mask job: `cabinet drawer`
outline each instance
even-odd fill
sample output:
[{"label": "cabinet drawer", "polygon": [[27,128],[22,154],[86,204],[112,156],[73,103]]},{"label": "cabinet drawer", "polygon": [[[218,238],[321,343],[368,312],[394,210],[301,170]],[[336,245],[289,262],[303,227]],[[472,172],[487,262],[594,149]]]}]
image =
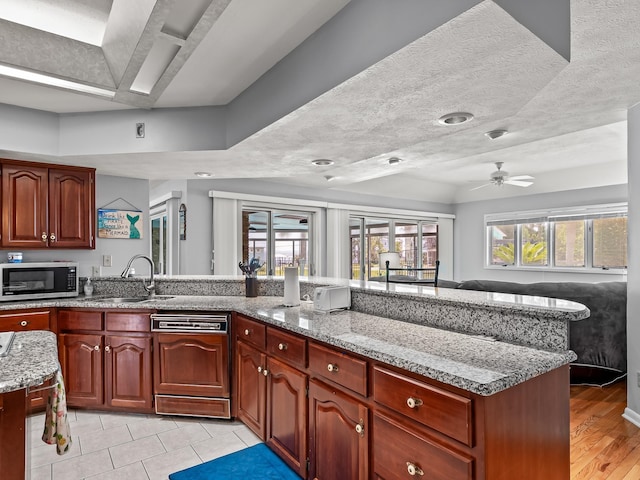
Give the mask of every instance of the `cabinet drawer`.
[{"label": "cabinet drawer", "polygon": [[376,402],[417,421],[467,445],[472,446],[472,400],[428,384],[376,366],[374,367],[373,396]]},{"label": "cabinet drawer", "polygon": [[262,349],[264,349],[266,344],[266,326],[263,324],[247,318],[243,316],[237,315],[235,318],[235,329],[237,337]]},{"label": "cabinet drawer", "polygon": [[91,331],[102,330],[102,312],[96,311],[92,311],[60,310],[58,314],[58,329],[61,331],[72,330],[76,331],[78,330],[82,331],[83,330]]},{"label": "cabinet drawer", "polygon": [[150,332],[150,314],[123,312],[107,312],[105,315],[105,326],[106,330],[113,331],[140,332]]},{"label": "cabinet drawer", "polygon": [[50,327],[50,311],[44,311],[42,312],[29,312],[9,314],[4,314],[0,316],[0,331],[15,331],[38,330],[48,330]]},{"label": "cabinet drawer", "polygon": [[230,419],[230,403],[229,399],[221,398],[193,397],[183,396],[155,395],[156,413],[160,414],[175,415],[184,415],[198,417],[221,418]]},{"label": "cabinet drawer", "polygon": [[306,339],[272,328],[267,328],[267,338],[266,342],[267,348],[267,352],[271,355],[302,368],[306,367]]},{"label": "cabinet drawer", "polygon": [[448,449],[436,441],[421,436],[407,429],[392,419],[376,412],[373,421],[373,444],[374,472],[377,477],[387,480],[404,479],[413,477],[434,480],[471,480],[473,476],[473,460],[466,456]]},{"label": "cabinet drawer", "polygon": [[352,357],[344,353],[309,342],[309,368],[315,374],[332,381],[357,393],[363,396],[367,396],[367,362]]}]

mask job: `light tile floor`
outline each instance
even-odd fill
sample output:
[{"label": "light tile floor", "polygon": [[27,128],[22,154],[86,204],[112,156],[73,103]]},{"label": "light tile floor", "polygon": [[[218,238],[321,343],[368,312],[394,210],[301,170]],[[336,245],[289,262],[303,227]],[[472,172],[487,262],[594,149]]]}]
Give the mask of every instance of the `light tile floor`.
[{"label": "light tile floor", "polygon": [[259,439],[242,423],[233,421],[186,417],[130,414],[76,410],[69,410],[69,419],[73,443],[69,452],[61,456],[57,455],[55,446],[45,444],[41,439],[44,422],[44,414],[31,416],[28,420],[28,455],[31,480],[78,480],[82,479],[101,480],[121,479],[134,480],[167,480],[169,474],[213,459],[259,443]]}]

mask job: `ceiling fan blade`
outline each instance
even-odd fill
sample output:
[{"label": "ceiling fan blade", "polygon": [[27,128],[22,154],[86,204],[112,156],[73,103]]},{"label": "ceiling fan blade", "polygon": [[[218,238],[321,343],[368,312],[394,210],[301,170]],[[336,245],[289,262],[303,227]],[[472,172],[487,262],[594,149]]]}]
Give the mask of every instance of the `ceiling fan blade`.
[{"label": "ceiling fan blade", "polygon": [[475,187],[469,190],[470,191],[472,191],[480,189],[485,187],[491,185],[491,183],[487,183],[482,185],[481,185],[477,187]]},{"label": "ceiling fan blade", "polygon": [[522,187],[527,187],[533,184],[533,182],[516,180],[514,180],[510,179],[503,182],[506,184]]},{"label": "ceiling fan blade", "polygon": [[517,180],[515,181],[522,180],[531,180],[535,179],[535,177],[528,175],[517,175],[519,176],[515,176],[509,177],[509,180]]}]

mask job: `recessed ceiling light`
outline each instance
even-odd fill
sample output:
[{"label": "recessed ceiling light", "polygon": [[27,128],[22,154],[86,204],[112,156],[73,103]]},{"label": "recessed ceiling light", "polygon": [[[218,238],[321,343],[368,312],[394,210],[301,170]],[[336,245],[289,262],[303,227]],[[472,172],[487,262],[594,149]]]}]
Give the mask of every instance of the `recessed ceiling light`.
[{"label": "recessed ceiling light", "polygon": [[507,132],[509,131],[502,129],[498,129],[490,131],[489,131],[484,134],[487,137],[492,140],[503,136],[509,133]]},{"label": "recessed ceiling light", "polygon": [[467,122],[473,119],[475,117],[470,113],[460,112],[457,112],[444,115],[438,119],[438,122],[443,125],[456,125]]},{"label": "recessed ceiling light", "polygon": [[327,159],[315,159],[317,160],[313,160],[311,163],[317,166],[326,166],[333,165],[334,163],[334,161]]},{"label": "recessed ceiling light", "polygon": [[401,163],[403,160],[397,157],[390,157],[387,161],[388,164],[391,165],[395,165]]},{"label": "recessed ceiling light", "polygon": [[204,172],[200,171],[201,172],[194,172],[194,173],[197,177],[204,178],[208,178],[213,176],[213,174],[208,172]]}]

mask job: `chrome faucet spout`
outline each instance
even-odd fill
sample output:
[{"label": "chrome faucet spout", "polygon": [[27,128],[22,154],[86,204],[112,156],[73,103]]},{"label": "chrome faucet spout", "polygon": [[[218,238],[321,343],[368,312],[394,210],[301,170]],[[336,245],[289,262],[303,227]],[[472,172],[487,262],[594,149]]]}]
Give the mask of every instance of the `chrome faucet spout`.
[{"label": "chrome faucet spout", "polygon": [[147,292],[151,295],[155,295],[155,289],[154,274],[155,266],[153,260],[149,257],[142,254],[138,254],[131,257],[121,275],[122,278],[129,278],[132,264],[136,259],[140,258],[144,259],[149,263],[150,267],[150,281],[148,285],[142,279],[143,286]]}]

